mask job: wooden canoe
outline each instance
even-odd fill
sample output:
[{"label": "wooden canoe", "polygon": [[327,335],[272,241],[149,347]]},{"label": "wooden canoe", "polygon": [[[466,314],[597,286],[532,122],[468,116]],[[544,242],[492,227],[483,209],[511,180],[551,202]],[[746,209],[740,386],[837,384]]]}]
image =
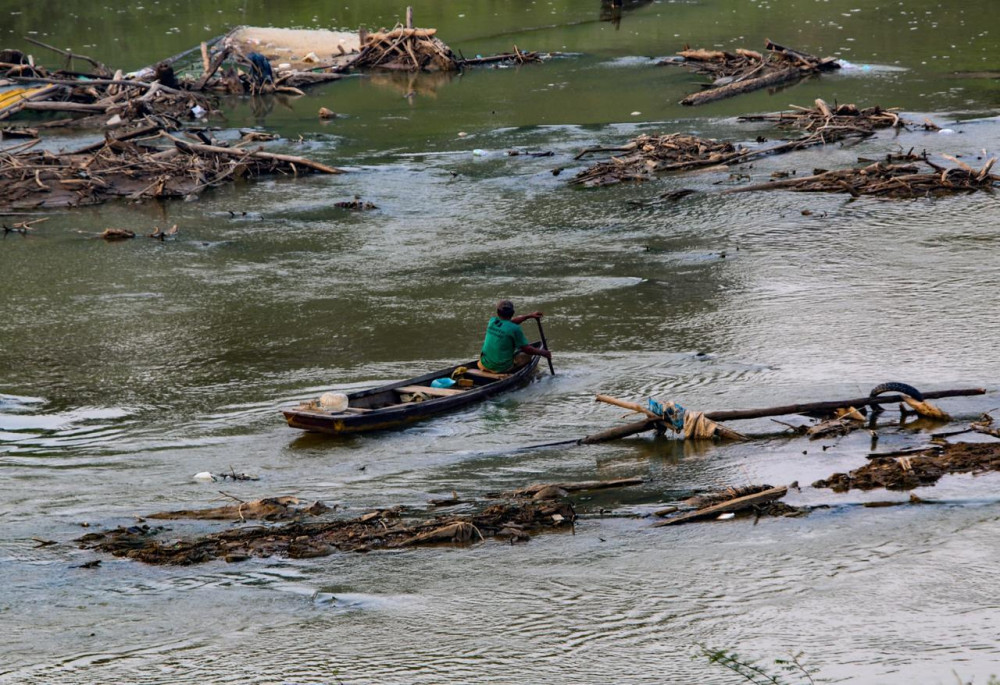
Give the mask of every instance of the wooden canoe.
[{"label": "wooden canoe", "polygon": [[[475,404],[503,392],[517,388],[529,382],[534,374],[540,357],[532,356],[528,364],[511,374],[496,374],[480,371],[475,360],[435,371],[411,379],[348,394],[348,408],[343,411],[334,411],[321,408],[316,402],[304,403],[295,408],[282,411],[290,427],[316,432],[338,435],[401,428],[413,423]],[[450,377],[461,366],[468,370],[458,378],[470,379],[473,383],[471,387],[432,388],[430,384],[434,379]]]}]

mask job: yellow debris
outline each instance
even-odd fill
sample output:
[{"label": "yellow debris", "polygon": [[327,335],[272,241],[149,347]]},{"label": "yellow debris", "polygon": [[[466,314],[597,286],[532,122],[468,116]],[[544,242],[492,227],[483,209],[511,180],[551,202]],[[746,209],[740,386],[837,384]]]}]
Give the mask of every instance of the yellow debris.
[{"label": "yellow debris", "polygon": [[0,93],[0,111],[19,102],[44,89],[42,86],[37,88],[20,88],[7,91]]}]

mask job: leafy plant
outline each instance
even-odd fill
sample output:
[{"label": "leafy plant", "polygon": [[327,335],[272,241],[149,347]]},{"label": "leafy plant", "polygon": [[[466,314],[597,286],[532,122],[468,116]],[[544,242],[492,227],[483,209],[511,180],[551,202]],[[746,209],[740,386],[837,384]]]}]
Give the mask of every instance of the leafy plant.
[{"label": "leafy plant", "polygon": [[701,644],[701,656],[708,658],[709,662],[724,667],[737,674],[747,681],[759,685],[816,685],[813,676],[817,669],[810,670],[801,662],[802,652],[796,653],[785,659],[774,659],[774,669],[742,657],[736,651],[710,649]]}]

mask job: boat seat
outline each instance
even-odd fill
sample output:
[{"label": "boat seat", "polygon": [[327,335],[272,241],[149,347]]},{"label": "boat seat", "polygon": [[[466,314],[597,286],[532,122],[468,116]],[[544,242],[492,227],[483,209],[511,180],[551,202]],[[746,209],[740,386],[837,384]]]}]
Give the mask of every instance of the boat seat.
[{"label": "boat seat", "polygon": [[466,392],[466,389],[446,388],[436,388],[428,386],[423,386],[413,385],[396,388],[395,391],[399,393],[412,394],[420,393],[432,397],[447,397],[452,396]]},{"label": "boat seat", "polygon": [[506,378],[510,376],[510,374],[503,374],[486,371],[476,368],[471,368],[466,371],[464,375],[482,378],[492,380],[497,380]]}]

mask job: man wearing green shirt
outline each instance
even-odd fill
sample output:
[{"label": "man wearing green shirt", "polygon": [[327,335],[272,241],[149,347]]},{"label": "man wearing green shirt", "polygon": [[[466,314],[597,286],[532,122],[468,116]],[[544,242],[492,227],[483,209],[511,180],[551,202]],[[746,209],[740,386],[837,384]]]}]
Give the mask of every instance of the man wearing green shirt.
[{"label": "man wearing green shirt", "polygon": [[481,370],[497,373],[508,373],[526,364],[531,355],[551,359],[551,354],[549,350],[531,345],[519,325],[524,321],[532,318],[539,319],[543,316],[542,311],[514,317],[514,304],[508,300],[501,300],[497,306],[497,316],[491,318],[488,324],[480,359],[478,364]]}]

